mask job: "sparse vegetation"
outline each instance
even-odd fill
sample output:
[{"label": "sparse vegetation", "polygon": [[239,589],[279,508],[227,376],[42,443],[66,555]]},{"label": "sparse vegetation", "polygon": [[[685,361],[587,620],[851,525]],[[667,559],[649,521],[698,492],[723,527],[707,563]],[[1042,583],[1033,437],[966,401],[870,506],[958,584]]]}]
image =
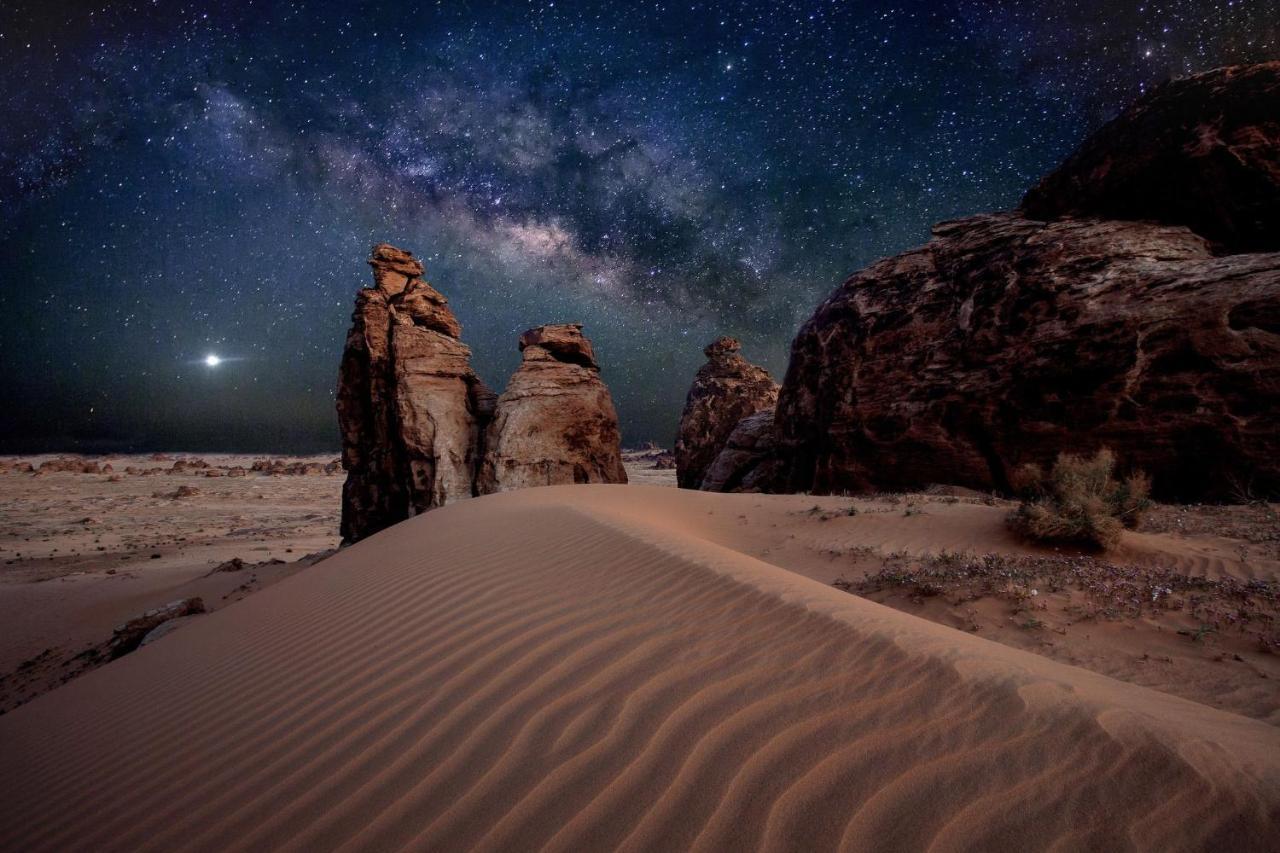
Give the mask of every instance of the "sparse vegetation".
[{"label": "sparse vegetation", "polygon": [[837,580],[834,586],[869,598],[886,591],[900,591],[917,603],[940,596],[956,608],[985,598],[1007,602],[1013,614],[1028,613],[1018,626],[1028,629],[1044,627],[1036,613],[1048,610],[1071,622],[1171,617],[1175,621],[1194,620],[1194,627],[1177,629],[1195,642],[1204,642],[1208,635],[1243,634],[1256,638],[1260,650],[1280,653],[1280,587],[1270,580],[1197,577],[1166,569],[1125,566],[1086,556],[1055,556],[1019,557],[994,554],[974,555],[947,552],[917,557],[901,553],[883,557],[882,568],[860,580]]},{"label": "sparse vegetation", "polygon": [[1149,479],[1142,472],[1135,472],[1122,479],[1115,478],[1115,456],[1105,447],[1090,458],[1061,453],[1047,475],[1036,465],[1022,466],[1014,484],[1022,496],[1022,502],[1009,518],[1010,526],[1020,534],[1035,541],[1074,544],[1106,550],[1117,544],[1124,529],[1136,527],[1149,505]]}]

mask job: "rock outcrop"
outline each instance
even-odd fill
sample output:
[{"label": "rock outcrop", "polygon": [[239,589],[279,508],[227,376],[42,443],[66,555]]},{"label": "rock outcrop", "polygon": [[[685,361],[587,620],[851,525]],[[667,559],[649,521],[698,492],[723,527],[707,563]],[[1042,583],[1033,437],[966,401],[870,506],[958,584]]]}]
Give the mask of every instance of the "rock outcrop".
[{"label": "rock outcrop", "polygon": [[1254,65],[1223,68],[1168,82],[1153,90],[1088,139],[1062,166],[1050,174],[1026,195],[1022,207],[1029,218],[1054,220],[1066,217],[1141,220],[1186,225],[1226,253],[1280,251],[1280,61]]},{"label": "rock outcrop", "polygon": [[[876,263],[843,283],[802,327],[795,340],[774,420],[774,445],[754,483],[771,491],[831,492],[915,488],[934,483],[1007,491],[1014,471],[1024,463],[1050,464],[1059,452],[1089,453],[1108,445],[1123,463],[1147,471],[1159,499],[1192,500],[1280,494],[1280,252],[1260,253],[1280,240],[1278,64],[1226,69],[1162,86],[1084,144],[1082,150],[1028,195],[1024,211],[980,216],[936,226],[928,245]],[[760,423],[732,443],[753,446],[769,441]],[[740,489],[718,469],[715,482]]]},{"label": "rock outcrop", "polygon": [[383,243],[374,247],[370,261],[376,284],[359,292],[340,371],[337,405],[343,444],[342,464],[348,475],[344,486],[341,531],[344,541],[355,541],[415,514],[473,494],[487,394],[470,366],[470,349],[459,340],[461,328],[443,296],[422,278],[423,266],[409,253]]},{"label": "rock outcrop", "polygon": [[725,447],[736,426],[745,418],[776,405],[779,387],[766,370],[747,361],[740,353],[740,343],[732,337],[721,337],[707,346],[704,351],[707,361],[697,372],[687,397],[675,442],[675,454],[678,485],[683,488],[700,489],[708,469]]},{"label": "rock outcrop", "polygon": [[1040,222],[1005,213],[938,225],[930,244],[863,270],[842,285],[801,329],[795,341],[776,419],[780,454],[786,459],[777,488],[821,492],[919,487],[932,482],[1007,491],[1011,474],[1023,463],[1048,464],[1061,451],[1088,453],[1104,445],[1152,476],[1154,495],[1188,500],[1228,495],[1245,485],[1274,494],[1280,485],[1280,253],[1215,257],[1206,241],[1183,227],[1112,221]]},{"label": "rock outcrop", "polygon": [[[423,266],[408,252],[380,243],[371,255],[375,286],[360,290],[340,370],[337,405],[343,442],[342,467],[348,472],[343,492],[341,532],[345,542],[353,542],[407,518],[458,499],[528,486],[560,483],[625,482],[616,414],[589,343],[577,325],[542,326],[525,333],[519,341],[525,359],[501,398],[485,386],[470,367],[470,349],[460,341],[461,327],[444,297],[423,279]],[[267,462],[261,470],[277,473]]]},{"label": "rock outcrop", "polygon": [[727,492],[754,492],[769,491],[780,477],[780,462],[777,452],[777,440],[774,423],[775,409],[771,407],[748,416],[738,423],[730,434],[723,448],[706,471],[700,487],[704,491]]},{"label": "rock outcrop", "polygon": [[542,326],[525,332],[518,341],[524,359],[497,402],[486,440],[486,450],[476,490],[484,494],[534,486],[580,483],[624,483],[628,480],[621,460],[619,424],[608,389],[602,381],[590,341],[582,335],[580,324]]}]

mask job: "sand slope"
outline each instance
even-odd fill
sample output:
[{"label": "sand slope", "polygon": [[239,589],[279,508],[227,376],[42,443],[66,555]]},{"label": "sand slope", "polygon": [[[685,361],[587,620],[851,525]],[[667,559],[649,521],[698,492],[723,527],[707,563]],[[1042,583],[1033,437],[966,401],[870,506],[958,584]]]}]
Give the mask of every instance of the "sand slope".
[{"label": "sand slope", "polygon": [[0,849],[634,849],[1276,849],[1280,844],[1280,729],[1060,664],[897,612],[767,564],[699,534],[695,512],[706,498],[658,488],[595,486],[536,489],[463,502],[404,523],[0,718]]}]

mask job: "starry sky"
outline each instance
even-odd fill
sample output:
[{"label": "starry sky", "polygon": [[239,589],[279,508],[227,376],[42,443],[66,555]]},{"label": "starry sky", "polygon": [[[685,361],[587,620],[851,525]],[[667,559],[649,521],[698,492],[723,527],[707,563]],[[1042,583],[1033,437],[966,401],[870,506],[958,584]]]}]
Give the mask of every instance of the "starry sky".
[{"label": "starry sky", "polygon": [[365,259],[373,242],[388,241],[423,257],[429,279],[450,298],[481,377],[500,389],[518,363],[516,336],[545,322],[582,322],[596,346],[630,445],[653,440],[668,447],[703,346],[720,333],[739,336],[746,355],[781,376],[793,332],[831,288],[861,266],[924,241],[933,222],[1015,205],[1025,189],[1128,102],[1162,79],[1230,63],[1280,58],[1280,0],[938,0],[934,2],[403,2],[187,2],[183,0],[4,0],[0,15],[0,450],[317,452],[339,447],[333,389],[354,293],[371,281]]}]

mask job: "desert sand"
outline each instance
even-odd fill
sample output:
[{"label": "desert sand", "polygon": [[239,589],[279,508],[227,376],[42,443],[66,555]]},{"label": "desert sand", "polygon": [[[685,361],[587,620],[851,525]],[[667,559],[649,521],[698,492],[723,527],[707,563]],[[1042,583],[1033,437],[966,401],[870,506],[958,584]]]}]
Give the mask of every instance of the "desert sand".
[{"label": "desert sand", "polygon": [[[928,610],[946,595],[886,606],[831,586],[843,574],[866,575],[874,562],[967,549],[1036,557],[1001,531],[1001,506],[948,497],[874,500],[697,493],[636,485],[539,488],[462,501],[401,523],[0,717],[0,848],[29,850],[250,849],[1035,849],[1266,850],[1280,846],[1280,730],[1274,726],[1274,675],[1263,652],[1238,649],[1240,660],[1212,662],[1269,685],[1230,712],[984,638],[1007,630],[993,610],[962,631]],[[1149,531],[1125,540],[1127,566],[1175,564],[1204,577],[1275,576],[1266,543],[1241,553],[1234,540]],[[1205,661],[1233,637],[1190,639],[1165,628],[1173,613],[1131,620],[1133,636],[1170,637]],[[1060,626],[1064,644],[1095,629],[1093,619]],[[1065,605],[1044,611],[1046,622],[1069,612]]]},{"label": "desert sand", "polygon": [[[199,596],[210,611],[296,572],[338,547],[337,510],[342,481],[341,473],[273,474],[249,471],[260,456],[158,454],[156,459],[146,456],[95,457],[89,464],[111,467],[106,473],[45,472],[38,476],[13,470],[0,474],[0,625],[0,714],[97,664],[92,651],[111,636],[114,628],[142,612],[175,600]],[[330,456],[275,458],[284,465],[320,467],[334,459]],[[38,467],[55,456],[7,458],[8,465]],[[234,469],[244,470],[246,476],[225,476]],[[202,466],[177,465],[178,460]]]}]

